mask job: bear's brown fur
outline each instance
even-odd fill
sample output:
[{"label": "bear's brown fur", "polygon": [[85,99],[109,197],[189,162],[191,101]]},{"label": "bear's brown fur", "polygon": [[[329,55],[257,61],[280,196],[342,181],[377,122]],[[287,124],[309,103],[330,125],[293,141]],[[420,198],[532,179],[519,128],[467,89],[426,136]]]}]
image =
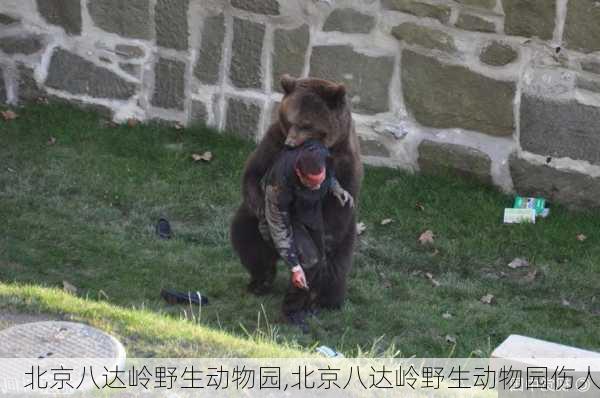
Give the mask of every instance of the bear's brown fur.
[{"label": "bear's brown fur", "polygon": [[[286,145],[295,146],[307,138],[318,139],[328,147],[332,156],[335,175],[344,189],[357,200],[363,176],[363,170],[359,155],[359,146],[352,119],[350,107],[346,99],[346,91],[344,86],[329,81],[311,78],[299,79],[283,76],[281,83],[285,94],[280,106],[279,120],[270,127],[265,136],[246,162],[242,184],[243,202],[234,216],[231,227],[231,239],[234,249],[251,276],[250,290],[258,294],[268,291],[276,275],[276,263],[279,256],[271,244],[264,241],[258,230],[258,215],[264,207],[264,198],[260,182],[264,174],[269,170],[278,154]],[[342,207],[334,195],[327,195],[323,203],[323,213],[325,229],[326,263],[319,276],[319,282],[311,284],[311,295],[318,306],[326,308],[339,308],[344,300],[346,292],[346,280],[351,267],[356,234],[355,209],[348,206]],[[307,304],[297,302],[290,291],[284,301],[284,312],[294,311]]]}]

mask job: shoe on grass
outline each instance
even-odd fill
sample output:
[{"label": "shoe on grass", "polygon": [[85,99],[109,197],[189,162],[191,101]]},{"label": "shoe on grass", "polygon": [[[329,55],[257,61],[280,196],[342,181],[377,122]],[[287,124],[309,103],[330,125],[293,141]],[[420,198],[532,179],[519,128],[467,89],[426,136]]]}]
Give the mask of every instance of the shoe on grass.
[{"label": "shoe on grass", "polygon": [[208,305],[208,298],[202,295],[198,292],[193,292],[189,291],[185,292],[181,292],[169,289],[162,289],[160,293],[161,297],[171,305],[180,304],[187,304]]},{"label": "shoe on grass", "polygon": [[172,232],[170,224],[168,220],[164,218],[159,218],[157,225],[156,223],[155,229],[156,233],[159,238],[159,239],[166,240],[171,238],[172,234]]}]

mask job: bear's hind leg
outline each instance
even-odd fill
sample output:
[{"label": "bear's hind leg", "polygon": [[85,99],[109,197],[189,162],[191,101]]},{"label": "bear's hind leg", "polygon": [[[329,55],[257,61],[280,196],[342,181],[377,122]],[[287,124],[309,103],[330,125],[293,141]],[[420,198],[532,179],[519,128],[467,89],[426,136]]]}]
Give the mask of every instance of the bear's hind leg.
[{"label": "bear's hind leg", "polygon": [[347,279],[352,267],[352,259],[356,234],[354,229],[348,231],[345,237],[337,246],[333,252],[328,252],[324,271],[321,277],[317,298],[319,307],[329,309],[340,309],[344,302],[346,294],[347,285]]}]

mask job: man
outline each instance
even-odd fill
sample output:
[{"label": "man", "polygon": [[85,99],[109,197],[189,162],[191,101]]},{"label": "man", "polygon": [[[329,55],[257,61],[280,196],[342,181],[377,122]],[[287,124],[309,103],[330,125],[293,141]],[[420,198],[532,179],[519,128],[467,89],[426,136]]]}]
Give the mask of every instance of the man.
[{"label": "man", "polygon": [[325,259],[324,232],[322,209],[322,199],[330,192],[344,205],[353,206],[353,197],[344,190],[334,176],[331,168],[326,166],[329,152],[320,142],[310,140],[296,148],[283,150],[264,180],[265,200],[264,216],[259,220],[259,229],[264,239],[272,242],[280,256],[289,267],[291,274],[291,285],[283,304],[283,312],[288,321],[303,326],[306,310],[310,309],[311,299],[309,288],[314,283],[327,283],[319,279],[320,263]]}]

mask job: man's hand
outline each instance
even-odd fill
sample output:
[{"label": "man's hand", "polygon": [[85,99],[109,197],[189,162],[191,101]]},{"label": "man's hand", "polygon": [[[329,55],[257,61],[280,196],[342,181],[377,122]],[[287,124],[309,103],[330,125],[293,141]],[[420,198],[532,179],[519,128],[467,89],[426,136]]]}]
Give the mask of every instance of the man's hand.
[{"label": "man's hand", "polygon": [[307,290],[309,288],[307,283],[305,274],[301,266],[299,265],[295,265],[291,270],[292,274],[291,277],[291,281],[294,287]]},{"label": "man's hand", "polygon": [[342,188],[340,187],[340,188],[335,190],[333,193],[336,198],[337,198],[343,208],[348,202],[350,208],[354,206],[354,200],[351,194]]}]

